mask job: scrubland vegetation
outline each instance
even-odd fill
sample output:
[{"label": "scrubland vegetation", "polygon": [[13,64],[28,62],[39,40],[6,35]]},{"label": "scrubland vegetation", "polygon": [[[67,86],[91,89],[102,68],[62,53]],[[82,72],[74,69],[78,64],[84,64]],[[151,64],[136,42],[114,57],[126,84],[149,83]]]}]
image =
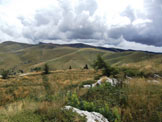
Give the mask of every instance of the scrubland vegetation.
[{"label": "scrubland vegetation", "polygon": [[[159,83],[148,82],[148,78],[142,73],[137,71],[131,72],[136,70],[115,68],[107,65],[101,57],[97,58],[101,58],[97,65],[101,64],[97,71],[84,69],[80,70],[74,69],[51,71],[49,75],[48,65],[45,65],[44,71],[47,71],[48,73],[35,72],[35,73],[22,77],[18,76],[13,78],[5,79],[0,79],[0,121],[9,122],[85,122],[86,118],[79,115],[71,110],[67,110],[63,109],[65,105],[70,105],[77,108],[83,110],[99,112],[111,122],[162,122],[162,80],[158,79]],[[85,84],[92,84],[96,82],[99,78],[107,73],[109,77],[115,77],[127,81],[113,87],[110,83],[104,83],[95,87],[87,89],[82,87]],[[123,77],[126,75],[133,77],[128,81]]]},{"label": "scrubland vegetation", "polygon": [[93,78],[96,74],[94,71],[90,70],[89,71],[85,70],[73,70],[72,68],[72,70],[51,72],[50,74],[46,75],[39,73],[38,73],[34,75],[4,79],[0,79],[0,110],[1,108],[0,115],[0,121],[19,122],[17,121],[26,122],[36,122],[49,121],[49,122],[53,121],[60,122],[60,121],[67,122],[76,121],[80,122],[84,122],[85,118],[80,116],[77,114],[70,111],[61,109],[67,104],[68,93],[73,93],[73,91],[76,91],[77,87],[82,81],[93,80]]}]

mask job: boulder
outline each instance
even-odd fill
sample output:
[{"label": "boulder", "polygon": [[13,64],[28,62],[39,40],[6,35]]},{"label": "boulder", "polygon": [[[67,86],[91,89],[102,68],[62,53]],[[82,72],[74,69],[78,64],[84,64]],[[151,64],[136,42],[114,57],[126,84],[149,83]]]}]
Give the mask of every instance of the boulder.
[{"label": "boulder", "polygon": [[87,120],[87,122],[109,122],[102,114],[95,112],[91,112],[85,111],[75,108],[71,106],[65,106],[65,109],[68,110],[72,109],[72,111],[77,113],[81,116],[85,116]]}]

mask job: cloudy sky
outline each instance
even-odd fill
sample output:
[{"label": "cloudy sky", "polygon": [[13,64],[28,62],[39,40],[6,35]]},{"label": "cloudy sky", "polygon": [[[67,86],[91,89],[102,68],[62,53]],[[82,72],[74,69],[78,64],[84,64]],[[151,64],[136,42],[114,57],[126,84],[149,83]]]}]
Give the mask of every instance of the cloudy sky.
[{"label": "cloudy sky", "polygon": [[0,42],[8,41],[10,40],[19,42],[32,43],[44,42],[61,43],[74,43],[78,42],[95,45],[109,47],[114,47],[126,49],[147,50],[149,51],[162,52],[162,0],[0,0]]}]

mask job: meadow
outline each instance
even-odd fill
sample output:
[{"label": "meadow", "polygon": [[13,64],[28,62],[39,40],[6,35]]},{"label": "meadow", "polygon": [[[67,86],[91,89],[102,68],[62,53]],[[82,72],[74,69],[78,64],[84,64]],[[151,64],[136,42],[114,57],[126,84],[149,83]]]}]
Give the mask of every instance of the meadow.
[{"label": "meadow", "polygon": [[105,83],[99,86],[92,88],[88,89],[83,87],[84,84],[90,84],[94,83],[99,79],[101,75],[100,71],[89,70],[75,69],[69,70],[61,70],[51,71],[50,74],[45,75],[40,72],[34,72],[32,74],[25,76],[19,76],[11,77],[8,79],[0,79],[0,121],[5,122],[85,122],[86,118],[79,115],[75,113],[70,110],[65,110],[63,109],[65,105],[70,105],[78,108],[84,110],[91,111],[95,111],[100,113],[106,117],[111,122],[162,122],[162,79],[157,79],[159,83],[148,82],[148,78],[135,77],[131,79],[128,83],[123,84],[123,86],[111,86],[111,84]]}]

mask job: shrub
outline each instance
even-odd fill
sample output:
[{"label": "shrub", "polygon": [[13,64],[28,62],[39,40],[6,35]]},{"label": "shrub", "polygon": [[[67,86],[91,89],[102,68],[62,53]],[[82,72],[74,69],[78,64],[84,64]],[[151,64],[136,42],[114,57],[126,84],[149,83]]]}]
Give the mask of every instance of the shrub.
[{"label": "shrub", "polygon": [[69,65],[69,69],[72,69],[71,65],[70,67]]},{"label": "shrub", "polygon": [[119,70],[116,68],[112,67],[108,65],[107,66],[103,68],[102,73],[104,75],[109,76],[113,75],[111,76],[117,76],[115,75],[119,74]]},{"label": "shrub", "polygon": [[142,77],[146,76],[145,73],[136,69],[130,68],[122,68],[121,70],[126,76],[133,77]]},{"label": "shrub", "polygon": [[34,67],[36,68],[32,68],[31,71],[37,71],[35,72],[41,71],[41,67]]},{"label": "shrub", "polygon": [[87,64],[82,68],[85,69],[89,69]]},{"label": "shrub", "polygon": [[[85,99],[78,98],[77,94],[75,93],[74,94],[70,94],[68,98],[68,104],[74,107],[77,107],[78,109],[85,110],[90,112],[98,112],[98,113],[101,113],[104,117],[108,118],[108,119],[110,122],[120,122],[120,113],[119,110],[116,107],[113,107],[111,108],[109,107],[109,103],[107,101],[102,100],[102,102],[101,102],[101,99],[103,99],[103,96],[106,97],[106,95],[102,94],[103,93],[108,91],[105,91],[107,88],[106,87],[109,87],[110,88],[111,86],[107,84],[107,85],[104,86],[100,86],[95,88],[91,88],[90,91],[87,93],[87,97],[89,97],[92,98],[94,95],[92,95],[95,92],[97,94],[97,92],[96,91],[101,91],[102,88],[102,93],[101,94],[95,95],[95,96],[97,99],[94,99],[92,101],[90,101],[88,99],[86,100],[86,98]],[[112,94],[113,96],[115,95],[114,93],[110,93],[111,90],[109,90],[109,93]],[[100,95],[100,97],[97,96]],[[116,97],[117,95],[115,96]],[[102,97],[102,98],[99,98]],[[91,93],[89,94],[89,93]],[[114,102],[112,101],[112,102]],[[115,90],[115,89],[114,89]],[[99,100],[99,101],[98,100]],[[99,103],[98,103],[99,102]]]},{"label": "shrub", "polygon": [[49,67],[46,63],[44,66],[44,74],[49,74]]},{"label": "shrub", "polygon": [[24,71],[22,70],[17,71],[20,73],[24,73]]},{"label": "shrub", "polygon": [[2,70],[1,74],[3,79],[7,79],[9,75],[10,71],[9,73],[9,70]]},{"label": "shrub", "polygon": [[69,94],[68,99],[69,105],[71,105],[75,107],[79,107],[80,103],[80,102],[76,93],[72,94]]}]

